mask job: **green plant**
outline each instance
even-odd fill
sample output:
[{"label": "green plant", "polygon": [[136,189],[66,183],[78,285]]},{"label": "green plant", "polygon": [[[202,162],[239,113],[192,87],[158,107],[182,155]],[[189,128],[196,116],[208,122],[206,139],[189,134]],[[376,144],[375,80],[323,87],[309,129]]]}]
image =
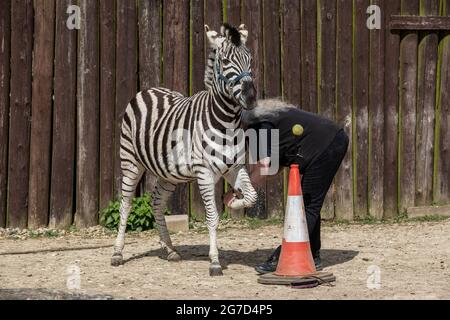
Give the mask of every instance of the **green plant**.
[{"label": "green plant", "polygon": [[[154,219],[153,212],[151,204],[151,198],[150,194],[146,194],[141,197],[138,197],[133,200],[132,209],[127,222],[127,230],[140,232],[149,230],[154,228]],[[102,211],[101,220],[101,224],[107,228],[117,230],[119,226],[120,222],[120,201],[111,202],[107,208]]]}]

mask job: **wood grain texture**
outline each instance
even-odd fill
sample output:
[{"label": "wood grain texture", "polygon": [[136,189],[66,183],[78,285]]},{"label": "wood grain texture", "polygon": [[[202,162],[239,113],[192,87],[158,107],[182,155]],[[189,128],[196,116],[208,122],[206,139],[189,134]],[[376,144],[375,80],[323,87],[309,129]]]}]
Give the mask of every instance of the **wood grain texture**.
[{"label": "wood grain texture", "polygon": [[354,31],[354,77],[354,107],[356,119],[354,135],[356,135],[354,152],[356,151],[355,163],[356,169],[356,175],[355,216],[363,218],[368,215],[368,154],[369,130],[368,126],[369,122],[368,116],[369,98],[369,75],[367,71],[369,68],[369,54],[370,50],[369,37],[369,31],[366,25],[367,17],[366,10],[370,3],[368,0],[355,0],[354,5],[355,22]]},{"label": "wood grain texture", "polygon": [[[319,41],[318,55],[319,59],[318,100],[318,109],[320,115],[335,122],[336,112],[336,25],[337,21],[336,16],[336,1],[321,0],[318,2],[320,13],[319,11],[320,20],[318,25]],[[328,192],[323,205],[321,213],[323,219],[328,220],[332,220],[335,215],[334,205],[335,185],[333,182]]]},{"label": "wood grain texture", "polygon": [[62,229],[70,227],[72,223],[75,202],[74,195],[75,168],[76,120],[77,48],[77,30],[69,30],[66,25],[67,19],[67,9],[69,5],[78,3],[68,0],[56,1],[56,19],[54,93],[53,128],[52,161],[50,216],[49,227]]},{"label": "wood grain texture", "polygon": [[116,56],[115,45],[116,41],[115,24],[116,13],[115,10],[115,3],[112,1],[99,1],[100,29],[100,106],[100,142],[99,203],[100,210],[104,209],[108,206],[109,202],[114,200],[114,168],[115,136],[115,78]]},{"label": "wood grain texture", "polygon": [[[399,151],[400,159],[399,178],[400,200],[400,213],[407,209],[406,208],[414,206],[415,202],[415,153],[416,119],[417,85],[418,32],[408,32],[402,39],[400,49],[400,131]],[[401,12],[405,15],[417,15],[419,11],[419,0],[403,0],[401,4]]]},{"label": "wood grain texture", "polygon": [[[164,39],[164,63],[163,67],[164,73],[164,86],[168,88],[179,92],[185,95],[189,94],[189,31],[189,6],[190,2],[187,0],[169,1],[163,3]],[[188,214],[189,209],[188,194],[188,185],[179,185],[169,202],[169,208],[172,214]]]},{"label": "wood grain texture", "polygon": [[[162,61],[161,56],[161,49],[162,43],[161,34],[160,11],[161,0],[155,0],[151,1],[143,0],[139,0],[139,32],[139,73],[140,89],[141,91],[162,85],[161,68]],[[142,190],[149,193],[153,192],[157,179],[148,172],[146,172],[142,180]]]},{"label": "wood grain texture", "polygon": [[[385,69],[384,80],[385,84],[384,89],[384,103],[385,107],[384,118],[384,200],[384,217],[388,219],[397,216],[398,212],[398,151],[399,107],[399,71],[400,33],[392,31],[386,28],[385,33],[385,54],[384,71]],[[385,1],[384,12],[384,16],[385,26],[391,15],[400,13],[401,5],[401,0],[393,0],[391,1]]]},{"label": "wood grain texture", "polygon": [[[448,139],[448,132],[450,132],[450,31],[443,34],[440,46],[441,46],[440,65],[440,89],[438,93],[438,114],[439,126],[437,141],[438,149],[436,153],[437,157],[436,162],[436,167],[434,193],[434,201],[439,204],[446,204],[450,203],[450,139]],[[446,0],[442,2],[445,4],[443,14],[450,17],[450,0]]]},{"label": "wood grain texture", "polygon": [[241,23],[241,0],[226,0],[226,2],[227,22],[231,24],[237,26],[244,22],[242,21]]},{"label": "wood grain texture", "polygon": [[7,189],[8,159],[9,121],[9,107],[10,101],[9,97],[10,89],[10,56],[11,26],[11,0],[0,1],[0,41],[3,45],[0,48],[0,227],[5,227],[6,223],[7,209]]},{"label": "wood grain texture", "polygon": [[[280,27],[281,23],[280,12],[280,6],[278,1],[265,0],[263,1],[264,49],[264,94],[266,98],[277,97],[282,96],[281,79],[281,36]],[[267,184],[267,191],[266,204],[267,216],[270,218],[282,218],[284,215],[284,178],[282,172],[278,175],[270,178]]]},{"label": "wood grain texture", "polygon": [[[369,164],[368,189],[369,215],[377,219],[382,219],[384,214],[384,202],[383,191],[384,185],[383,181],[384,177],[384,145],[385,141],[384,136],[384,73],[385,53],[384,49],[385,43],[385,31],[384,24],[381,24],[381,29],[375,29],[370,31],[370,52],[369,107]],[[378,0],[374,0],[370,3],[377,5],[382,9],[384,1]]]},{"label": "wood grain texture", "polygon": [[349,138],[349,147],[346,155],[336,176],[335,209],[335,218],[342,220],[353,220],[353,177],[352,150],[353,146],[351,137],[353,132],[352,127],[352,82],[353,76],[349,70],[352,70],[352,50],[353,46],[352,31],[353,24],[352,21],[352,2],[345,0],[338,0],[337,5],[337,46],[336,50],[337,58],[337,80],[336,119],[338,124],[344,128]]},{"label": "wood grain texture", "polygon": [[99,102],[99,14],[98,1],[94,0],[80,0],[81,16],[83,24],[79,32],[78,63],[78,82],[77,147],[77,202],[75,220],[75,225],[79,228],[85,228],[97,225],[98,221],[99,204],[98,200],[99,190],[99,119],[100,115]]},{"label": "wood grain texture", "polygon": [[[450,17],[442,17],[434,16],[438,14],[434,12],[433,16],[426,17],[412,16],[392,16],[389,25],[392,30],[411,30],[415,31],[420,30],[437,31],[441,30],[446,31],[450,30]],[[429,5],[435,6],[435,4],[436,0],[432,0],[429,4],[426,0],[425,4]]]},{"label": "wood grain texture", "polygon": [[33,76],[32,101],[32,114],[30,148],[30,174],[29,191],[28,228],[37,228],[47,226],[48,222],[50,191],[50,182],[51,146],[52,112],[53,103],[52,99],[53,91],[53,75],[55,24],[55,11],[56,5],[55,0],[35,1],[34,12],[35,12],[34,41]]},{"label": "wood grain texture", "polygon": [[301,55],[301,31],[300,2],[295,0],[284,0],[282,9],[283,15],[283,71],[283,82],[284,96],[287,101],[296,105],[301,108],[305,108],[302,104],[302,87],[300,84],[302,83],[301,64],[302,59],[298,59]]},{"label": "wood grain texture", "polygon": [[[433,200],[433,182],[434,160],[434,140],[437,74],[438,54],[439,36],[437,32],[422,33],[418,51],[418,74],[417,105],[416,109],[417,115],[416,140],[416,193],[415,202],[416,206],[420,206],[431,205]],[[421,15],[437,15],[439,12],[439,0],[429,0],[422,3]]]},{"label": "wood grain texture", "polygon": [[27,228],[28,206],[30,143],[31,102],[32,94],[32,66],[33,32],[34,27],[33,16],[33,4],[31,0],[25,1],[13,0],[11,8],[11,55],[10,110],[9,143],[8,190],[8,215],[7,222],[8,227]]},{"label": "wood grain texture", "polygon": [[301,3],[301,60],[301,90],[302,94],[301,99],[302,101],[301,106],[303,110],[318,113],[317,90],[317,0],[303,0]]},{"label": "wood grain texture", "polygon": [[204,0],[191,0],[191,14],[192,32],[191,55],[190,59],[192,68],[190,81],[191,83],[191,94],[194,94],[205,89],[204,82],[204,75],[206,63],[206,57],[209,52],[209,48],[206,48],[205,37],[205,31],[204,26],[206,22],[204,18],[205,7]]}]

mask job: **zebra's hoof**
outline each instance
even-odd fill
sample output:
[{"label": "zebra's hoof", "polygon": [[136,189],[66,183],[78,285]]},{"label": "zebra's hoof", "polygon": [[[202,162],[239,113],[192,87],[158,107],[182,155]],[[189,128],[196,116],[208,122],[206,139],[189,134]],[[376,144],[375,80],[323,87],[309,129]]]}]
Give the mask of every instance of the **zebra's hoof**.
[{"label": "zebra's hoof", "polygon": [[179,253],[175,251],[172,252],[168,255],[167,260],[170,262],[180,262],[182,259]]},{"label": "zebra's hoof", "polygon": [[211,277],[223,276],[222,266],[221,268],[220,264],[211,264],[209,269],[209,273]]},{"label": "zebra's hoof", "polygon": [[120,254],[115,254],[111,259],[111,266],[117,267],[121,265],[123,265],[123,256]]}]

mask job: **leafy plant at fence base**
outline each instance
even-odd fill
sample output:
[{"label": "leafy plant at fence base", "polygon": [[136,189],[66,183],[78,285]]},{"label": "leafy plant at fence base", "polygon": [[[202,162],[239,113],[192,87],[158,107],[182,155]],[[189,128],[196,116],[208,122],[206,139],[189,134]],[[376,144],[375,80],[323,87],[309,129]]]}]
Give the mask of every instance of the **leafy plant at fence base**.
[{"label": "leafy plant at fence base", "polygon": [[[146,194],[141,197],[138,197],[133,200],[132,209],[127,222],[127,230],[140,232],[149,230],[154,228],[154,219],[153,212],[151,204],[151,194]],[[108,207],[102,211],[101,220],[101,224],[107,228],[117,230],[120,224],[120,201],[110,202]]]}]

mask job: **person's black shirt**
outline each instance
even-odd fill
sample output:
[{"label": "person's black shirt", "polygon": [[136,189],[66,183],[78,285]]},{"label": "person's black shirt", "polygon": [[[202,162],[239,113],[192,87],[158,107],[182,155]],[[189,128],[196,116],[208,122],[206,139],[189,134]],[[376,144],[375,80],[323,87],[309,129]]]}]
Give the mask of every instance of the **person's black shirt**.
[{"label": "person's black shirt", "polygon": [[[259,150],[261,135],[258,133],[258,146],[255,148],[250,146],[250,151],[254,150],[258,150],[257,156],[252,152],[253,159],[261,160],[261,158],[269,157],[273,158],[279,156],[279,165],[287,167],[295,163],[304,168],[317,157],[320,156],[331,143],[341,128],[335,123],[321,116],[292,107],[284,107],[280,106],[271,110],[267,108],[262,113],[257,110],[248,112],[242,119],[245,128],[250,129],[254,129],[258,132],[262,129],[268,130],[267,141],[267,152]],[[274,134],[269,132],[274,129],[279,129],[279,148],[277,148],[275,139],[272,138]],[[304,130],[303,134],[299,136],[294,134],[293,129],[297,125],[301,125]],[[270,148],[272,141],[274,145]]]}]

